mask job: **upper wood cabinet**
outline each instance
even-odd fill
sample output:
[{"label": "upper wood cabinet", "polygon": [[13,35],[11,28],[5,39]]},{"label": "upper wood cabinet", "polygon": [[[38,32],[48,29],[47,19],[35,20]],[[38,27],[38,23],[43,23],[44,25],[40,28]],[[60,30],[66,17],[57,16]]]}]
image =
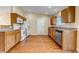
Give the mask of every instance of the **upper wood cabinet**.
[{"label": "upper wood cabinet", "polygon": [[26,20],[26,18],[22,16],[17,14],[18,13],[13,13],[9,14],[11,15],[11,24],[16,23],[17,23],[17,20],[18,18],[22,20],[22,21]]},{"label": "upper wood cabinet", "polygon": [[61,16],[64,23],[71,23],[75,22],[75,7],[73,6],[71,6],[65,9],[61,12]]},{"label": "upper wood cabinet", "polygon": [[11,24],[18,22],[17,21],[17,14],[15,13],[11,13]]},{"label": "upper wood cabinet", "polygon": [[51,25],[55,25],[56,23],[56,16],[52,16],[50,19],[50,23]]}]

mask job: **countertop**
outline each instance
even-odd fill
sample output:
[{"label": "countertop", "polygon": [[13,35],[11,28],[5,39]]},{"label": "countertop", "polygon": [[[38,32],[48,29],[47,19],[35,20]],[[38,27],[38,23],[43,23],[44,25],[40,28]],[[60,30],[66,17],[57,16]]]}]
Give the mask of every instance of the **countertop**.
[{"label": "countertop", "polygon": [[72,30],[76,31],[77,29],[78,28],[73,28],[61,27],[49,27],[47,28],[51,28],[62,31],[67,30]]},{"label": "countertop", "polygon": [[[15,30],[14,29],[10,29],[11,28],[7,29],[0,29],[0,32],[4,32],[13,31]],[[20,30],[19,29],[15,29],[16,30]]]}]

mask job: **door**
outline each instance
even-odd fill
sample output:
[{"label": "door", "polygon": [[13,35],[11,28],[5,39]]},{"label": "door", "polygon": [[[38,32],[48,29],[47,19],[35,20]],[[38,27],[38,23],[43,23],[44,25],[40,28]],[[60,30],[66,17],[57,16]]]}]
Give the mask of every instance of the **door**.
[{"label": "door", "polygon": [[36,29],[37,33],[36,31],[37,35],[43,35],[44,33],[45,23],[45,19],[40,19],[42,18],[38,19],[37,18],[36,25]]}]

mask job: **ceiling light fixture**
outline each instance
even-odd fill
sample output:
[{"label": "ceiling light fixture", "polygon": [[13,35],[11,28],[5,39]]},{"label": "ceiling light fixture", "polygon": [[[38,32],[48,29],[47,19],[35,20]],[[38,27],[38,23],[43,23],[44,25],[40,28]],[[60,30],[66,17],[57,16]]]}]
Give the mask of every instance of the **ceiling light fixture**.
[{"label": "ceiling light fixture", "polygon": [[50,8],[51,8],[51,6],[47,7]]}]

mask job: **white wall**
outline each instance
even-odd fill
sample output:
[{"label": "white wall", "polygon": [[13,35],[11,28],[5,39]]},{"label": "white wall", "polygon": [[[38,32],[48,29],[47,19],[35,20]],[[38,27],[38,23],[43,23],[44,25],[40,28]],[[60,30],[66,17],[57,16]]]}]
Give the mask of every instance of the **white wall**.
[{"label": "white wall", "polygon": [[25,15],[23,11],[19,8],[17,7],[5,6],[0,6],[0,25],[11,25],[11,19],[9,18],[11,18],[9,13],[13,12],[14,13],[18,13],[20,15],[24,16]]},{"label": "white wall", "polygon": [[9,13],[11,12],[11,7],[9,6],[0,6],[0,14]]},{"label": "white wall", "polygon": [[16,13],[22,16],[25,16],[25,12],[22,11],[24,10],[22,10],[18,7],[14,7],[16,6],[12,7],[12,12],[15,13]]},{"label": "white wall", "polygon": [[9,6],[0,6],[0,25],[11,25],[10,14],[9,14],[11,11],[11,7]]},{"label": "white wall", "polygon": [[[31,36],[32,35],[40,35],[41,34],[42,35],[47,35],[48,34],[48,30],[49,22],[50,21],[49,16],[37,14],[31,13],[26,13],[27,22],[30,22],[30,28],[29,28]],[[44,32],[42,33],[41,31],[40,34],[38,34],[37,31],[37,20],[41,20],[39,19],[45,20],[44,28]],[[41,25],[41,24],[40,23],[40,25]],[[41,27],[41,29],[42,29],[42,28]]]},{"label": "white wall", "polygon": [[10,13],[9,15],[9,13],[5,13],[5,14],[0,15],[0,25],[11,25]]}]

